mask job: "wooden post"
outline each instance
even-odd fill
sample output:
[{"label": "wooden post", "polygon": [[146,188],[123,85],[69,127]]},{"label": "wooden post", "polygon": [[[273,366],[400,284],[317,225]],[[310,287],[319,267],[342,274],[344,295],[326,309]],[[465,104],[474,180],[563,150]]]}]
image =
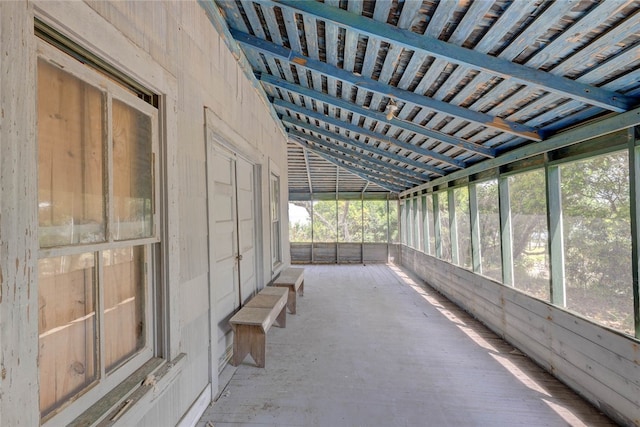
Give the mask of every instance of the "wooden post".
[{"label": "wooden post", "polygon": [[36,285],[38,250],[38,228],[36,130],[36,74],[34,26],[32,2],[0,2],[0,106],[0,204],[2,211],[0,218],[0,234],[2,238],[2,256],[0,260],[0,385],[0,424],[10,426],[40,425],[38,388],[39,374],[37,363],[38,355],[38,290]]},{"label": "wooden post", "polygon": [[565,307],[566,303],[564,251],[562,216],[562,208],[560,184],[560,170],[558,166],[552,166],[546,165],[546,187],[548,206],[549,251],[550,255],[551,299],[551,303],[555,304],[561,307]]},{"label": "wooden post", "polygon": [[470,220],[471,232],[472,258],[473,272],[481,274],[482,272],[481,255],[480,232],[479,210],[477,200],[477,189],[476,184],[470,184],[469,187]]},{"label": "wooden post", "polygon": [[632,274],[634,317],[635,337],[640,339],[640,292],[639,288],[640,276],[640,233],[639,229],[640,217],[640,201],[638,195],[640,188],[640,147],[635,146],[638,140],[637,135],[638,129],[634,127],[628,130],[629,144],[629,154],[630,192],[630,212],[632,243]]},{"label": "wooden post", "polygon": [[514,286],[512,247],[512,235],[511,214],[509,188],[509,183],[508,178],[499,178],[498,182],[499,188],[499,207],[502,265],[502,280],[505,285]]},{"label": "wooden post", "polygon": [[449,224],[451,247],[451,251],[452,263],[456,265],[461,265],[460,260],[458,242],[457,217],[455,198],[454,190],[452,189],[447,192],[448,193],[449,219],[448,217]]}]

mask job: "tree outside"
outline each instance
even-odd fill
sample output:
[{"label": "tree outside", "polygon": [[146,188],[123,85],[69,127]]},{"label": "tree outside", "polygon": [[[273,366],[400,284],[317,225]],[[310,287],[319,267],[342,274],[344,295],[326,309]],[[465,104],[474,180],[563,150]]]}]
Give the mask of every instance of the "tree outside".
[{"label": "tree outside", "polygon": [[498,181],[495,179],[475,184],[476,188],[477,201],[479,214],[480,240],[480,245],[482,274],[502,282],[501,238],[500,230]]},{"label": "tree outside", "polygon": [[567,307],[587,317],[630,334],[634,334],[631,256],[630,200],[629,185],[629,161],[627,152],[623,151],[560,166],[563,215],[566,289]]},{"label": "tree outside", "polygon": [[546,191],[545,176],[544,168],[531,171],[508,177],[511,212],[512,236],[512,255],[514,267],[514,287],[546,301],[550,301],[550,283],[548,237]]},{"label": "tree outside", "polygon": [[318,201],[289,201],[289,218],[290,242],[312,243],[312,228],[313,230],[313,242],[370,243],[379,243],[396,242],[398,237],[397,201],[389,201],[389,216],[387,216],[387,200],[322,200]]}]

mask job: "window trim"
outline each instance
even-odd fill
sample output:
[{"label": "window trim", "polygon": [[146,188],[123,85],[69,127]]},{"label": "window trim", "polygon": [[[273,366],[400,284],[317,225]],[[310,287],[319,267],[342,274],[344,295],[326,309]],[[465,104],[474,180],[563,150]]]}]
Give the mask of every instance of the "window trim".
[{"label": "window trim", "polygon": [[[135,109],[151,119],[152,186],[152,233],[150,237],[116,240],[110,229],[112,218],[112,179],[105,180],[104,208],[105,238],[104,242],[75,244],[62,246],[46,247],[38,250],[38,259],[90,252],[95,253],[96,285],[96,313],[101,319],[103,315],[102,296],[102,287],[99,282],[102,277],[102,253],[107,250],[130,247],[145,247],[145,272],[144,300],[145,310],[144,314],[146,339],[143,347],[136,353],[107,372],[103,358],[104,340],[99,338],[98,353],[97,379],[92,382],[40,419],[43,426],[68,424],[97,403],[107,394],[153,360],[161,345],[156,325],[163,320],[158,318],[165,312],[158,309],[159,296],[162,278],[161,269],[157,261],[161,257],[160,191],[161,185],[158,159],[160,154],[160,125],[159,110],[145,101],[139,98],[137,93],[127,89],[104,73],[78,61],[74,57],[41,39],[37,39],[36,59],[45,61],[98,90],[102,93],[103,113],[103,151],[104,175],[109,177],[113,166],[111,137],[112,131],[111,110],[112,101],[116,100]],[[96,321],[96,337],[104,337],[104,321]]]},{"label": "window trim", "polygon": [[[270,258],[272,273],[272,277],[279,272],[283,264],[283,259],[282,218],[282,182],[279,168],[272,159],[269,159],[269,210],[270,232],[271,243],[270,246]],[[275,196],[277,196],[277,205],[278,219],[273,219],[272,205]],[[272,184],[274,177],[278,185],[278,190],[279,194],[274,194]],[[278,235],[274,236],[273,227],[276,221],[278,224]],[[278,244],[278,254],[274,253],[274,240],[277,238]]]}]

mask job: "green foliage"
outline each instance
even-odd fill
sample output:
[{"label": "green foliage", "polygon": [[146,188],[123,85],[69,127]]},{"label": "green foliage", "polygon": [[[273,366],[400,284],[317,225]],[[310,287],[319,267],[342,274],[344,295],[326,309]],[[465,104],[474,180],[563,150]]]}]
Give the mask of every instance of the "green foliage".
[{"label": "green foliage", "polygon": [[321,200],[323,201],[303,202],[297,201],[289,203],[303,208],[307,211],[309,220],[313,216],[313,221],[290,222],[290,242],[311,242],[311,229],[313,225],[313,242],[354,242],[359,243],[363,241],[363,231],[365,242],[387,242],[387,224],[391,231],[391,241],[397,238],[398,219],[397,214],[397,204],[394,200],[389,202],[389,218],[387,218],[387,200],[341,200],[337,202],[333,200]]},{"label": "green foliage", "polygon": [[625,151],[610,155],[602,156],[566,165],[561,167],[561,178],[565,247],[565,266],[568,286],[600,293],[630,293],[631,273],[631,248],[628,156]]}]

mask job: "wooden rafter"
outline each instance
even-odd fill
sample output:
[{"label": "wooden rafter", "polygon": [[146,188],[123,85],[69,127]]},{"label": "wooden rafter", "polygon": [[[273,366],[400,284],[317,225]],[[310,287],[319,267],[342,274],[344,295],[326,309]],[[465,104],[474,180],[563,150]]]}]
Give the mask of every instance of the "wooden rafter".
[{"label": "wooden rafter", "polygon": [[534,68],[528,67],[506,60],[488,55],[431,37],[419,35],[410,31],[396,28],[338,8],[330,8],[318,2],[308,1],[276,0],[277,1],[258,0],[258,3],[273,5],[275,4],[291,8],[304,15],[311,15],[315,18],[353,29],[366,36],[376,38],[392,44],[398,44],[407,49],[424,52],[432,56],[488,73],[495,76],[532,86],[592,105],[616,112],[629,111],[638,101],[624,95],[581,83]]}]

